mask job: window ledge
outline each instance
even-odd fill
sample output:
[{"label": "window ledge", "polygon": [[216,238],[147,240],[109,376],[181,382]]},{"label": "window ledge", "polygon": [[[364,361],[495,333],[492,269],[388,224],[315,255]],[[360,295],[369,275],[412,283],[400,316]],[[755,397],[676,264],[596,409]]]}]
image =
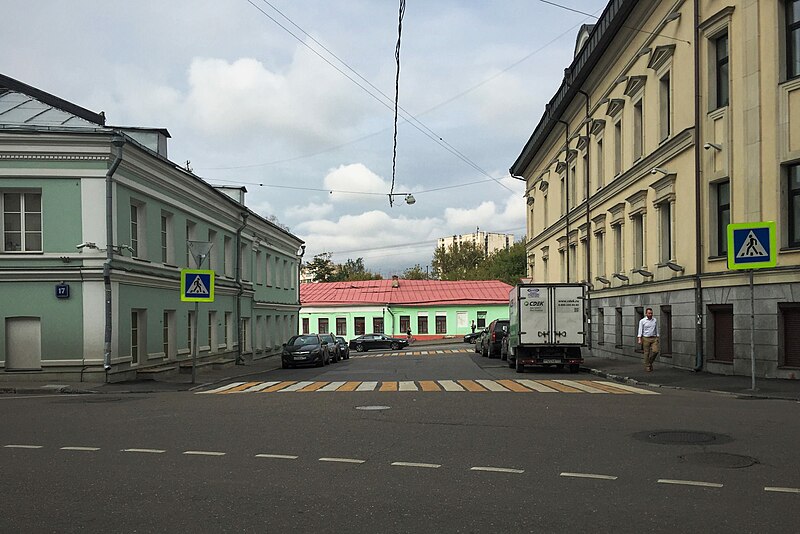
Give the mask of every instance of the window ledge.
[{"label": "window ledge", "polygon": [[132,260],[143,263],[153,263],[149,260],[144,258],[136,257],[131,257]]},{"label": "window ledge", "polygon": [[723,255],[725,256],[709,256],[707,259],[712,262],[725,261],[727,260],[727,255]]},{"label": "window ledge", "polygon": [[779,252],[796,252],[800,251],[800,244],[796,245],[792,245],[784,247],[779,248]]},{"label": "window ledge", "polygon": [[720,364],[729,365],[733,366],[733,362],[729,361],[717,360],[710,359],[712,360],[708,360],[708,363]]}]

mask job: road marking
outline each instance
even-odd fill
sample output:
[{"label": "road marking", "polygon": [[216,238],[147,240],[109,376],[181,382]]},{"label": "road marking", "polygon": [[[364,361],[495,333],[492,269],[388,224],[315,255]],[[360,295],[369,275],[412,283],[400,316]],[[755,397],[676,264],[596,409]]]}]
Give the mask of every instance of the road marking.
[{"label": "road marking", "polygon": [[599,381],[596,383],[606,385],[626,391],[639,394],[654,395],[659,395],[659,393],[618,383],[614,383],[605,381]]},{"label": "road marking", "polygon": [[698,481],[677,480],[665,479],[659,479],[656,483],[679,485],[683,485],[703,487],[722,488],[723,484],[714,483]]},{"label": "road marking", "polygon": [[95,447],[86,447],[72,446],[68,446],[66,447],[61,447],[60,449],[62,450],[77,451],[92,452],[100,450],[99,448]]},{"label": "road marking", "polygon": [[474,471],[491,472],[508,473],[519,474],[524,473],[524,470],[515,469],[509,468],[487,467],[483,467],[477,466],[479,467],[471,467],[470,470]]},{"label": "road marking", "polygon": [[261,454],[256,454],[255,457],[258,458],[284,459],[293,460],[298,459],[298,456],[291,455],[275,454],[271,454],[263,453]]},{"label": "road marking", "polygon": [[550,387],[564,393],[582,393],[582,391],[578,389],[562,384],[557,381],[553,380],[538,380],[539,383]]},{"label": "road marking", "polygon": [[302,389],[298,391],[302,392],[313,392],[318,390],[322,388],[328,384],[330,382],[324,381],[322,382],[315,382],[308,386]]},{"label": "road marking", "polygon": [[340,387],[346,383],[342,381],[338,381],[340,382],[332,382],[327,385],[319,390],[318,391],[324,392],[331,391],[335,391]]},{"label": "road marking", "polygon": [[583,473],[578,473],[562,472],[559,476],[564,477],[585,478],[590,479],[613,480],[617,480],[618,477],[614,476],[606,475],[595,474]]},{"label": "road marking", "polygon": [[607,393],[618,394],[632,394],[632,392],[627,391],[613,387],[608,385],[600,384],[599,382],[586,380],[578,381],[579,382],[588,385],[590,385]]},{"label": "road marking", "polygon": [[360,384],[362,382],[358,381],[349,381],[336,390],[336,391],[347,392],[351,391],[355,391]]},{"label": "road marking", "polygon": [[400,381],[399,384],[399,391],[418,391],[418,389],[416,385],[413,381]]},{"label": "road marking", "polygon": [[133,448],[131,449],[122,449],[121,452],[143,453],[147,453],[158,454],[167,452],[165,450],[153,449],[145,449]]},{"label": "road marking", "polygon": [[279,392],[292,392],[297,391],[314,383],[313,381],[302,381],[293,384],[280,390]]},{"label": "road marking", "polygon": [[43,448],[43,446],[37,445],[32,445],[12,444],[11,444],[3,446],[6,448],[28,449],[39,449]]},{"label": "road marking", "polygon": [[356,391],[374,391],[374,390],[377,386],[378,382],[374,381],[369,381],[367,382],[362,382],[356,389]]},{"label": "road marking", "polygon": [[420,463],[406,462],[394,462],[390,464],[393,466],[409,467],[428,468],[439,468],[442,466],[439,464]]},{"label": "road marking", "polygon": [[531,390],[512,380],[497,380],[497,382],[509,390],[515,392],[531,392]]},{"label": "road marking", "polygon": [[201,392],[199,393],[220,393],[227,390],[241,385],[245,383],[243,382],[233,382],[235,383],[228,384],[212,390]]},{"label": "road marking", "polygon": [[423,355],[428,355],[428,351],[422,351],[418,354]]},{"label": "road marking", "polygon": [[258,382],[247,382],[233,388],[231,388],[221,393],[228,394],[240,392],[249,388],[261,384]]},{"label": "road marking", "polygon": [[778,487],[765,487],[764,490],[768,492],[773,492],[792,493],[796,493],[800,494],[800,488]]},{"label": "road marking", "polygon": [[435,381],[420,381],[420,384],[422,391],[441,391],[441,388],[437,385]]},{"label": "road marking", "polygon": [[569,380],[555,380],[564,385],[578,389],[585,392],[594,394],[599,393],[607,393],[600,389],[591,386],[581,382]]},{"label": "road marking", "polygon": [[365,463],[365,460],[346,458],[338,458],[324,457],[319,459],[319,461],[326,462],[348,463],[355,464],[361,464]]},{"label": "road marking", "polygon": [[223,452],[209,451],[195,451],[189,450],[191,451],[185,451],[181,454],[188,455],[211,456],[223,456],[227,453]]},{"label": "road marking", "polygon": [[383,392],[388,391],[397,391],[397,382],[382,382],[379,391]]},{"label": "road marking", "polygon": [[557,392],[557,390],[544,385],[532,380],[526,379],[519,379],[515,381],[533,390],[538,392],[549,393],[553,393]]},{"label": "road marking", "polygon": [[508,392],[509,390],[493,380],[476,380],[476,382],[484,387],[490,391],[499,392]]},{"label": "road marking", "polygon": [[442,386],[445,391],[464,391],[464,388],[452,380],[441,380],[437,382]]},{"label": "road marking", "polygon": [[487,390],[485,389],[472,380],[458,380],[457,382],[461,385],[467,390],[471,392],[482,392]]},{"label": "road marking", "polygon": [[295,381],[282,381],[277,384],[267,388],[260,392],[267,393],[279,391],[285,387],[290,386],[290,385],[295,383]]},{"label": "road marking", "polygon": [[275,385],[279,383],[279,381],[271,381],[267,382],[264,382],[256,386],[250,388],[245,391],[245,392],[249,393],[254,392],[258,392],[268,387],[274,386]]}]

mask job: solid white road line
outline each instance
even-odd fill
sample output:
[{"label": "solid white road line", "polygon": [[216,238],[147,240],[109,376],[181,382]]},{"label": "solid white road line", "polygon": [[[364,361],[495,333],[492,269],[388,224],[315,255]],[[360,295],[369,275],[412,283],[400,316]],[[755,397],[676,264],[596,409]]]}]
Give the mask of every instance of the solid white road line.
[{"label": "solid white road line", "polygon": [[594,387],[571,380],[556,380],[554,381],[564,385],[575,388],[588,393],[592,393],[607,394],[608,392]]},{"label": "solid white road line", "polygon": [[417,463],[411,462],[394,462],[390,464],[393,466],[409,467],[428,468],[439,468],[442,466],[439,464]]},{"label": "solid white road line", "polygon": [[165,450],[153,449],[145,449],[134,448],[130,449],[122,449],[121,452],[145,453],[159,454],[162,453],[166,452]]},{"label": "solid white road line", "polygon": [[446,391],[464,391],[464,388],[453,380],[439,380],[438,382],[442,387]]},{"label": "solid white road line", "polygon": [[778,487],[765,487],[764,490],[768,492],[773,492],[792,493],[796,493],[800,494],[800,488]]},{"label": "solid white road line", "polygon": [[659,479],[656,483],[668,484],[693,486],[706,487],[719,488],[723,487],[723,484],[714,483],[697,481],[678,480],[664,479]]},{"label": "solid white road line", "polygon": [[279,393],[288,392],[293,392],[297,391],[314,383],[313,381],[301,381],[278,391]]},{"label": "solid white road line", "polygon": [[361,464],[365,463],[365,460],[354,459],[346,458],[336,458],[322,457],[317,461],[329,462],[348,463],[357,464]]},{"label": "solid white road line", "polygon": [[293,460],[298,459],[298,456],[291,455],[273,454],[258,454],[254,456],[257,458],[261,458],[284,459],[288,459]]},{"label": "solid white road line", "polygon": [[563,472],[559,474],[562,477],[587,478],[590,479],[613,480],[617,480],[618,477],[614,476],[596,474],[582,473],[575,473]]},{"label": "solid white road line", "polygon": [[206,394],[219,393],[238,386],[245,384],[247,382],[234,382],[218,388],[211,390],[199,392],[197,393],[201,394]]},{"label": "solid white road line", "polygon": [[506,473],[510,473],[519,474],[524,473],[524,470],[515,469],[509,468],[487,467],[483,467],[477,466],[479,467],[471,467],[470,470],[474,471],[493,472]]},{"label": "solid white road line", "polygon": [[338,381],[336,382],[332,382],[321,388],[316,391],[320,392],[329,391],[334,391],[338,389],[340,387],[346,383],[343,381]]},{"label": "solid white road line", "polygon": [[659,393],[642,389],[615,382],[605,381],[597,381],[598,385],[599,384],[605,385],[631,392],[640,394],[653,395],[660,395]]},{"label": "solid white road line", "polygon": [[223,452],[207,451],[195,451],[189,450],[191,451],[185,451],[181,454],[188,455],[211,456],[223,456],[227,453]]},{"label": "solid white road line", "polygon": [[476,380],[476,382],[486,388],[490,391],[501,392],[508,392],[509,390],[501,385],[492,380]]},{"label": "solid white road line", "polygon": [[399,383],[398,390],[401,391],[418,391],[418,389],[416,385],[413,381],[400,381]]},{"label": "solid white road line", "polygon": [[43,448],[43,446],[37,445],[28,445],[12,444],[11,444],[3,446],[6,448],[28,449],[39,449]]},{"label": "solid white road line", "polygon": [[557,390],[544,385],[532,380],[526,379],[517,379],[516,382],[535,391],[546,393],[553,392],[557,392]]},{"label": "solid white road line", "polygon": [[278,381],[268,381],[270,382],[265,382],[251,387],[247,389],[242,391],[243,392],[257,392],[277,384],[280,382]]},{"label": "solid white road line", "polygon": [[374,391],[378,384],[378,382],[376,381],[370,381],[366,382],[363,382],[357,387],[355,391]]},{"label": "solid white road line", "polygon": [[100,450],[99,448],[95,447],[86,447],[72,446],[66,446],[68,447],[63,447],[59,448],[62,450],[77,451],[81,451],[92,452]]}]

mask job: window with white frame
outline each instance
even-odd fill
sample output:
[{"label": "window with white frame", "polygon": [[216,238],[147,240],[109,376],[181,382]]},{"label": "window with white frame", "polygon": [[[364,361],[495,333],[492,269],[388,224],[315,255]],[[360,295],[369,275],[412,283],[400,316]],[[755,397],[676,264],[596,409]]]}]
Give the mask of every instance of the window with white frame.
[{"label": "window with white frame", "polygon": [[0,212],[2,212],[2,232],[3,238],[2,251],[7,252],[42,252],[42,211],[41,192],[4,192],[0,197]]},{"label": "window with white frame", "polygon": [[598,138],[596,145],[596,189],[598,190],[602,188],[604,184],[604,167],[605,163],[604,144],[602,138]]},{"label": "window with white frame", "polygon": [[560,203],[561,210],[560,212],[562,216],[566,213],[567,207],[567,188],[566,183],[567,177],[563,173],[560,177],[560,188],[561,204]]},{"label": "window with white frame", "polygon": [[146,255],[146,243],[145,238],[146,234],[145,223],[145,204],[138,202],[131,202],[130,209],[130,241],[131,253],[133,257],[139,257],[144,258]]},{"label": "window with white frame", "polygon": [[228,277],[234,277],[234,264],[233,251],[232,240],[230,236],[225,235],[223,238],[223,274]]},{"label": "window with white frame", "polygon": [[614,123],[614,175],[616,176],[622,173],[622,159],[623,155],[622,144],[622,121],[621,119]]},{"label": "window with white frame", "polygon": [[239,252],[239,257],[234,259],[234,265],[240,265],[240,275],[241,279],[249,281],[251,280],[250,275],[250,257],[247,253],[248,247],[246,244],[241,244]]},{"label": "window with white frame", "polygon": [[579,189],[580,195],[581,200],[585,200],[587,191],[589,186],[588,185],[590,180],[589,157],[588,149],[583,155],[582,161],[583,177],[583,183]]},{"label": "window with white frame", "polygon": [[577,244],[573,242],[569,244],[567,251],[568,257],[568,273],[567,282],[575,282],[577,279],[577,267],[578,263],[577,258]]},{"label": "window with white frame", "polygon": [[171,213],[163,211],[161,213],[161,233],[160,237],[161,259],[162,263],[167,264],[174,264],[174,248],[173,217]]},{"label": "window with white frame", "polygon": [[712,184],[712,199],[714,203],[714,209],[712,213],[715,217],[714,226],[714,230],[715,248],[713,249],[717,256],[723,256],[727,255],[727,225],[730,224],[730,180],[724,180]]}]

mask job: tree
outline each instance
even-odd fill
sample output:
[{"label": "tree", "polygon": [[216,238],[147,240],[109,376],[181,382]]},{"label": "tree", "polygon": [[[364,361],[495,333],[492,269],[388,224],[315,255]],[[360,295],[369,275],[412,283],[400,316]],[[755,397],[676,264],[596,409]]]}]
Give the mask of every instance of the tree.
[{"label": "tree", "polygon": [[433,256],[432,265],[434,276],[441,280],[472,280],[479,279],[477,269],[485,260],[482,248],[475,244],[470,242],[454,243],[447,248],[441,247],[437,248]]},{"label": "tree", "polygon": [[429,280],[430,276],[427,272],[422,270],[419,264],[417,264],[413,267],[409,268],[405,270],[401,276],[401,278],[408,280]]},{"label": "tree", "polygon": [[365,268],[363,258],[358,258],[354,260],[349,258],[344,264],[337,265],[335,274],[332,276],[330,281],[355,281],[366,280],[381,279],[380,274],[372,273]]},{"label": "tree", "polygon": [[527,273],[526,268],[527,258],[524,241],[514,243],[509,249],[500,249],[491,254],[480,266],[477,270],[480,279],[493,279],[500,280],[511,285],[515,285],[522,278],[526,277]]},{"label": "tree", "polygon": [[307,263],[307,267],[313,274],[313,282],[328,282],[332,280],[336,271],[336,267],[331,259],[331,253],[321,253],[314,256],[314,258],[311,262]]}]

